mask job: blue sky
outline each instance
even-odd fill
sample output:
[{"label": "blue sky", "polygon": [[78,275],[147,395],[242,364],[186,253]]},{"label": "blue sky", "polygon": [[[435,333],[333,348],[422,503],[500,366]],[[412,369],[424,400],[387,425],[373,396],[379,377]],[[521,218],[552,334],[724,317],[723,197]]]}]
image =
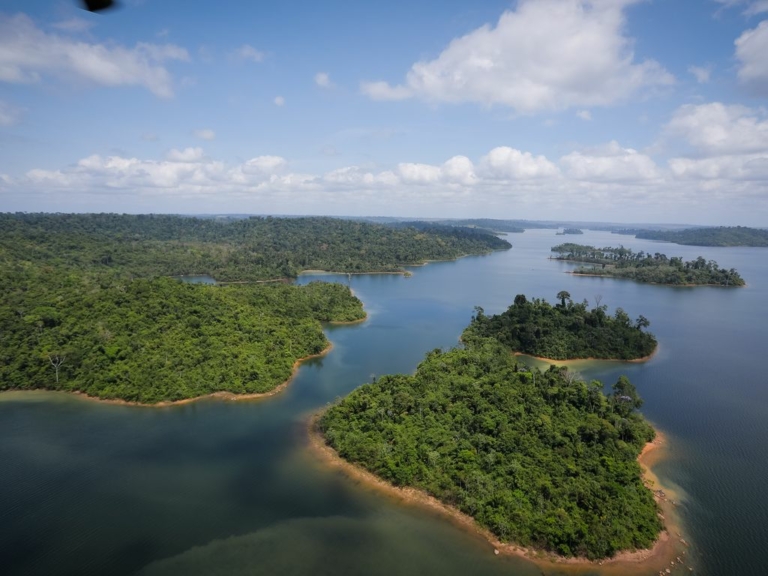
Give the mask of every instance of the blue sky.
[{"label": "blue sky", "polygon": [[0,8],[0,210],[377,215],[513,218],[768,225],[768,0],[588,0],[327,2],[285,1],[279,3],[124,0],[120,9],[96,16],[78,9],[75,1],[7,1]]}]

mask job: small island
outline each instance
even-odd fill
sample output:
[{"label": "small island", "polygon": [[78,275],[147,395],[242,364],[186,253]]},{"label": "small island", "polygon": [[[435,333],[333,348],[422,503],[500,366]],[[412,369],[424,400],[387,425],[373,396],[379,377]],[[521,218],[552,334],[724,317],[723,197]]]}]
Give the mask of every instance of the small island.
[{"label": "small island", "polygon": [[496,340],[478,338],[461,349],[431,351],[413,375],[389,375],[362,386],[319,416],[313,424],[313,443],[323,456],[325,450],[377,477],[369,480],[363,471],[355,477],[376,483],[376,478],[401,489],[399,496],[429,505],[434,498],[465,526],[471,526],[489,539],[498,550],[541,558],[541,552],[551,553],[550,559],[579,558],[594,561],[613,557],[619,552],[653,548],[663,528],[654,493],[644,484],[638,458],[647,443],[654,439],[655,432],[637,410],[643,403],[633,385],[622,375],[606,396],[599,381],[583,382],[564,368],[551,367],[545,372],[523,366]]},{"label": "small island", "polygon": [[596,359],[633,361],[649,358],[657,347],[656,337],[642,330],[651,324],[642,314],[634,323],[623,309],[618,308],[613,317],[607,314],[607,305],[600,305],[600,296],[593,309],[589,309],[588,302],[574,303],[568,292],[562,291],[556,295],[560,302],[554,306],[542,299],[528,300],[525,295],[517,295],[512,305],[500,315],[487,316],[482,308],[478,307],[470,325],[462,335],[462,342],[471,343],[478,339],[493,338],[513,352],[550,360]]},{"label": "small island", "polygon": [[568,243],[555,246],[550,250],[558,255],[551,259],[589,264],[592,266],[582,266],[570,273],[575,275],[592,276],[602,276],[629,279],[644,283],[684,286],[716,286],[733,287],[744,286],[745,282],[736,270],[720,268],[714,260],[707,261],[701,256],[691,261],[685,261],[680,257],[668,258],[665,254],[657,253],[651,254],[643,251],[637,252],[622,246],[617,248],[612,247],[598,248],[591,246]]},{"label": "small island", "polygon": [[557,232],[556,235],[580,235],[584,234],[583,230],[576,228],[564,228],[562,232]]}]

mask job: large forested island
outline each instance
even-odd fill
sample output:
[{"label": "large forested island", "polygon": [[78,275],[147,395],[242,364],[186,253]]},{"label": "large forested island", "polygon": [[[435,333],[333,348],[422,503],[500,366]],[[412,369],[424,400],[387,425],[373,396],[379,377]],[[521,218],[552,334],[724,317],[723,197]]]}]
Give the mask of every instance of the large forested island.
[{"label": "large forested island", "polygon": [[734,268],[728,269],[720,268],[714,260],[708,261],[701,257],[691,261],[685,261],[680,257],[667,258],[666,254],[638,252],[622,247],[616,248],[612,247],[598,248],[592,246],[569,243],[554,246],[551,250],[558,255],[553,259],[587,264],[591,266],[582,266],[571,273],[578,275],[601,276],[631,279],[639,282],[672,285],[704,285],[732,287],[745,285],[745,281]]},{"label": "large forested island", "polygon": [[[292,278],[302,269],[319,268],[349,272],[399,270],[401,265],[481,253],[510,245],[491,235],[449,229],[430,231],[402,229],[324,218],[289,219],[261,218],[227,221],[169,216],[0,214],[0,389],[50,389],[84,393],[93,397],[151,404],[188,399],[214,393],[257,394],[270,392],[288,379],[297,360],[320,353],[329,346],[319,323],[356,321],[365,317],[361,302],[344,285],[321,283],[300,287],[283,283],[265,284],[257,281]],[[222,286],[188,285],[170,276],[198,273],[238,283]]]},{"label": "large forested island", "polygon": [[598,305],[590,310],[587,302],[574,303],[568,292],[562,291],[557,296],[561,301],[554,306],[542,299],[529,300],[523,295],[516,296],[513,304],[502,314],[487,316],[481,307],[477,309],[471,323],[462,336],[462,341],[471,342],[479,338],[494,338],[513,352],[556,360],[583,359],[587,358],[625,360],[635,360],[650,356],[658,345],[654,335],[642,330],[650,325],[649,321],[641,315],[634,323],[623,309],[618,308],[613,317],[607,314],[607,305]]},{"label": "large forested island", "polygon": [[385,376],[359,388],[326,411],[317,421],[317,431],[340,456],[396,486],[417,488],[469,516],[500,540],[561,555],[599,559],[613,556],[617,551],[649,548],[663,529],[652,493],[643,483],[637,458],[645,444],[654,438],[654,431],[636,410],[642,402],[627,377],[621,377],[606,397],[599,382],[581,382],[563,368],[551,368],[545,372],[524,367],[503,346],[491,339],[476,339],[464,349],[430,352],[414,374]]},{"label": "large forested island", "polygon": [[166,215],[64,214],[0,214],[0,262],[25,261],[37,265],[55,265],[77,270],[93,270],[144,277],[208,274],[218,281],[248,281],[295,277],[300,271],[311,269],[353,273],[366,272],[400,271],[402,267],[427,261],[452,259],[469,254],[481,254],[512,247],[507,241],[491,235],[466,229],[438,227],[426,231],[329,218],[285,218],[207,219]]},{"label": "large forested island", "polygon": [[729,247],[736,246],[768,247],[768,230],[737,226],[738,227],[723,227],[695,228],[676,231],[650,230],[641,230],[636,233],[636,238],[664,241],[684,245]]}]

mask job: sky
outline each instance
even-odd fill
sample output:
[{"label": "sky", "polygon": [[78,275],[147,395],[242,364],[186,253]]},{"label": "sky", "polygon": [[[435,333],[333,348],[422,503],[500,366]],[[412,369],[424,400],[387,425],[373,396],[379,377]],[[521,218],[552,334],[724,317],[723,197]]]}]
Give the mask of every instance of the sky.
[{"label": "sky", "polygon": [[79,9],[77,0],[4,0],[0,5],[0,211],[250,214],[302,214],[487,218],[768,226],[768,0],[435,0],[371,2],[286,0],[276,3],[231,0],[123,0],[120,8],[96,15]]}]

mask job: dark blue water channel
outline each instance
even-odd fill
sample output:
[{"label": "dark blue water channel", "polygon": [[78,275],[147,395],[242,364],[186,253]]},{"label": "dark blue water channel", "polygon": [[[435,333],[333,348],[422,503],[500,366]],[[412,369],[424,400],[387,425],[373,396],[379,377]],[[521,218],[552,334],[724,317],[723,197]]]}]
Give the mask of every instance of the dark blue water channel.
[{"label": "dark blue water channel", "polygon": [[[353,276],[349,282],[370,313],[367,323],[326,328],[335,349],[326,357],[307,362],[284,393],[262,401],[233,402],[209,400],[164,409],[102,404],[55,393],[13,393],[0,395],[0,573],[6,575],[201,574],[443,574],[541,574],[541,569],[521,559],[494,557],[490,545],[430,513],[389,499],[324,466],[307,449],[306,420],[312,412],[380,374],[413,371],[426,352],[436,347],[453,347],[477,304],[491,314],[504,310],[518,293],[552,299],[559,290],[568,290],[576,301],[600,295],[611,310],[622,306],[631,316],[646,315],[661,344],[659,353],[646,364],[588,363],[579,367],[585,376],[610,382],[627,373],[645,398],[644,414],[669,437],[668,458],[655,468],[665,483],[675,489],[694,573],[713,575],[768,573],[768,400],[768,250],[684,247],[589,231],[578,241],[601,246],[617,244],[689,258],[701,255],[740,271],[749,284],[743,289],[674,288],[564,274],[572,266],[548,260],[549,248],[562,240],[550,229],[509,236],[515,247],[507,252],[414,268],[412,278],[392,275]],[[326,280],[348,281],[347,277],[325,276]]]}]

